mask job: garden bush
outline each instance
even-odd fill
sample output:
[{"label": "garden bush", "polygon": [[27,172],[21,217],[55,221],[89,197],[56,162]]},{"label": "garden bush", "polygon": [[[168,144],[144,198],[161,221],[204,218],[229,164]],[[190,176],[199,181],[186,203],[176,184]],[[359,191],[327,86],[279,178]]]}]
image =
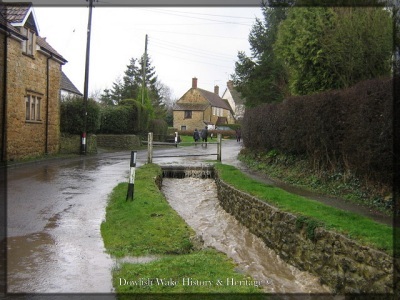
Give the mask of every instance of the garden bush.
[{"label": "garden bush", "polygon": [[[84,130],[84,119],[85,105],[82,97],[74,97],[67,100],[62,101],[60,107],[60,131],[64,133],[75,134],[81,134]],[[96,101],[92,99],[88,99],[87,106],[87,116],[86,133],[96,133],[100,127],[100,109],[99,105]]]},{"label": "garden bush", "polygon": [[148,125],[148,112],[140,103],[135,100],[130,99],[126,99],[121,101],[120,100],[120,104],[116,106],[106,106],[102,108],[101,113],[101,124],[99,132],[105,134],[140,134],[147,131]]},{"label": "garden bush", "polygon": [[166,121],[161,119],[153,119],[155,120],[150,120],[149,125],[149,132],[153,132],[153,140],[156,141],[166,141],[168,128],[168,125]]}]

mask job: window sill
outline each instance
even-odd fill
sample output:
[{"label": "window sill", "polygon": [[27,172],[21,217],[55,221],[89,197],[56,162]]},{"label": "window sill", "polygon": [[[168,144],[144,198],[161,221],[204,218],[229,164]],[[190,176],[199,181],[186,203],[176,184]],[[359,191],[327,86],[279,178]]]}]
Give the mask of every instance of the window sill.
[{"label": "window sill", "polygon": [[22,52],[23,55],[28,57],[34,60],[35,58],[33,54],[27,54],[26,52]]},{"label": "window sill", "polygon": [[34,124],[41,124],[44,122],[40,120],[25,120],[25,123]]}]

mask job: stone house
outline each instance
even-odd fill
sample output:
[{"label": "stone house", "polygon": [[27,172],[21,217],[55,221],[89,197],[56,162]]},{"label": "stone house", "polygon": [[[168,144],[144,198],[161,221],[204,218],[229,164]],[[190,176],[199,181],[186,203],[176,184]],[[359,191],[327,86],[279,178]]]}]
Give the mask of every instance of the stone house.
[{"label": "stone house", "polygon": [[2,104],[1,109],[2,138],[1,142],[2,150],[2,161],[33,157],[45,154],[58,153],[60,144],[60,115],[59,111],[60,95],[60,86],[62,75],[62,66],[67,62],[65,58],[49,45],[45,38],[39,36],[37,22],[31,3],[0,3],[0,52],[5,56],[1,60],[0,64]]},{"label": "stone house", "polygon": [[245,110],[245,106],[244,104],[245,102],[241,95],[236,89],[234,86],[232,81],[231,80],[227,82],[227,87],[225,91],[222,96],[223,99],[226,99],[234,112],[234,116],[236,121],[238,121],[242,119],[244,115]]},{"label": "stone house", "polygon": [[197,78],[192,78],[192,86],[175,104],[173,108],[173,127],[179,130],[194,130],[195,128],[200,129],[208,126],[212,128],[229,124],[233,124],[234,122],[233,112],[227,100],[222,99],[219,95],[219,86],[214,86],[214,93],[197,87]]}]

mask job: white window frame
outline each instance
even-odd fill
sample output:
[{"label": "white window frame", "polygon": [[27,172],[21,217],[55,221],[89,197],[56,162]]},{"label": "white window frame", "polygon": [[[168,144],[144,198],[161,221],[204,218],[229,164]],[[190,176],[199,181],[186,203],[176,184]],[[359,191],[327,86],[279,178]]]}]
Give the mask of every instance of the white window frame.
[{"label": "white window frame", "polygon": [[42,96],[37,95],[29,93],[27,94],[26,94],[24,98],[25,102],[25,120],[28,122],[41,122],[41,114]]},{"label": "white window frame", "polygon": [[34,54],[35,36],[35,32],[29,28],[23,27],[21,28],[21,32],[27,39],[22,42],[22,52],[28,55],[33,56]]}]

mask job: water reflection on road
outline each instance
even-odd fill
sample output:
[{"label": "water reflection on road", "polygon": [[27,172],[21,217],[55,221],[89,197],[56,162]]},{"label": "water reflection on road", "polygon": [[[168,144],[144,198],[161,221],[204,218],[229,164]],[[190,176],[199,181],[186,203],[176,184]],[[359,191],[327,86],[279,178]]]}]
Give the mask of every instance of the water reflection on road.
[{"label": "water reflection on road", "polygon": [[9,171],[8,190],[7,223],[7,292],[12,293],[109,293],[113,291],[111,276],[112,267],[114,263],[111,257],[106,253],[100,232],[100,225],[104,217],[108,194],[120,181],[126,181],[128,171],[127,162],[130,156],[126,155],[97,159],[86,158],[73,161],[57,162],[13,169]]},{"label": "water reflection on road", "polygon": [[250,233],[248,229],[240,224],[234,217],[224,211],[218,202],[216,189],[216,185],[213,179],[201,179],[191,178],[177,179],[163,178],[162,190],[170,204],[203,239],[205,246],[213,247],[220,251],[225,253],[237,263],[240,271],[252,276],[256,280],[262,281],[264,290],[270,293],[328,293],[330,289],[319,284],[318,279],[305,272],[300,271],[282,261],[275,252],[265,246],[262,240]]}]

